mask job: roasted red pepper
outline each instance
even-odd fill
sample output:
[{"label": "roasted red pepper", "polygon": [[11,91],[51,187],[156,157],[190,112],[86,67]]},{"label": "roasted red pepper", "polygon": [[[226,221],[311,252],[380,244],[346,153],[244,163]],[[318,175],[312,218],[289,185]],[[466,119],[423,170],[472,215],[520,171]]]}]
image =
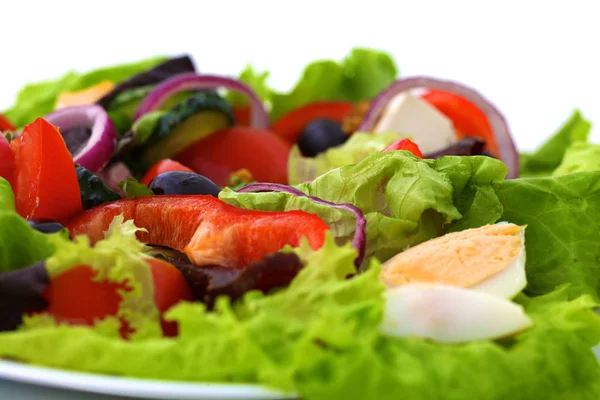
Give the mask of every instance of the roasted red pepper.
[{"label": "roasted red pepper", "polygon": [[309,245],[314,249],[321,247],[328,227],[318,216],[301,211],[271,212],[248,210],[237,208],[211,196],[197,195],[166,195],[131,198],[109,203],[87,210],[69,222],[67,226],[72,235],[87,234],[92,244],[103,238],[104,233],[115,216],[123,213],[125,220],[132,219],[138,227],[145,228],[148,232],[138,232],[138,237],[143,243],[165,246],[185,253],[195,265],[217,265],[222,267],[238,269],[244,268],[252,262],[262,260],[265,255],[273,253],[287,245],[298,246],[303,237],[307,238]]},{"label": "roasted red pepper", "polygon": [[21,216],[27,219],[39,218],[52,220],[64,223],[73,216],[81,212],[82,206],[78,181],[72,157],[58,129],[43,119],[39,118],[24,128],[22,135],[10,142],[15,155],[16,175],[14,190],[17,210]]}]

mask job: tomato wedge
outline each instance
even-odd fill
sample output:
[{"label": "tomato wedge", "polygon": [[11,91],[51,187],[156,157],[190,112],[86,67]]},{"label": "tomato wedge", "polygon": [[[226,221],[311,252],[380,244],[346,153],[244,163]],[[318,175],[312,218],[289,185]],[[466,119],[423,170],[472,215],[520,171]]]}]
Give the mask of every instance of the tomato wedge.
[{"label": "tomato wedge", "polygon": [[21,136],[11,141],[11,146],[15,154],[16,176],[15,194],[17,211],[26,219],[40,218],[64,223],[82,211],[79,185],[72,157],[58,129],[43,119],[39,118],[25,127]]},{"label": "tomato wedge", "polygon": [[231,174],[245,168],[250,172],[255,180],[260,182],[287,183],[287,166],[289,153],[291,145],[269,131],[249,127],[235,126],[214,133],[196,142],[175,157],[175,159],[200,174],[205,176],[221,187],[227,185]]},{"label": "tomato wedge", "polygon": [[6,117],[1,114],[0,115],[0,132],[5,131],[14,131],[17,129],[16,128]]},{"label": "tomato wedge", "polygon": [[318,102],[309,104],[295,109],[280,118],[272,125],[271,130],[278,136],[292,144],[297,142],[304,128],[315,119],[325,118],[335,121],[341,124],[346,116],[353,108],[353,103],[342,101],[329,101],[327,102]]},{"label": "tomato wedge", "polygon": [[383,152],[391,151],[396,150],[405,150],[409,151],[414,155],[420,158],[424,157],[417,144],[408,139],[402,139],[392,144],[383,150]]},{"label": "tomato wedge", "polygon": [[328,226],[316,215],[300,211],[270,212],[240,209],[225,203],[215,197],[202,195],[165,195],[124,199],[98,206],[85,211],[67,224],[72,235],[87,234],[92,244],[101,239],[115,216],[122,214],[126,220],[132,219],[138,227],[145,228],[148,232],[138,232],[138,237],[143,243],[165,246],[185,253],[195,265],[216,265],[227,268],[242,269],[252,262],[262,260],[264,256],[278,251],[288,244],[294,246],[299,245],[302,237],[306,237],[311,247],[316,249],[322,246]]},{"label": "tomato wedge", "polygon": [[479,109],[475,104],[459,96],[449,92],[434,90],[430,90],[421,96],[422,98],[437,109],[452,121],[459,140],[465,137],[475,137],[483,139],[486,143],[485,147],[491,154],[498,158],[500,157],[498,145],[490,124],[484,112]]},{"label": "tomato wedge", "polygon": [[[77,325],[85,325],[92,326],[97,321],[117,314],[122,298],[119,292],[131,290],[126,284],[118,284],[107,281],[99,281],[95,279],[96,273],[90,266],[82,265],[71,269],[53,278],[48,287],[44,292],[44,297],[48,304],[48,311],[57,321]],[[146,259],[150,267],[154,283],[154,297],[156,305],[162,316],[162,314],[180,301],[193,301],[194,297],[184,277],[175,267],[168,263],[157,259]],[[164,336],[177,336],[177,323],[168,322],[161,318],[161,324]],[[121,334],[125,338],[130,332],[124,323],[121,328]]]},{"label": "tomato wedge", "polygon": [[159,161],[150,168],[146,173],[140,182],[145,185],[147,185],[158,175],[165,172],[174,171],[180,171],[193,172],[193,170],[187,167],[176,161],[169,159],[164,159]]},{"label": "tomato wedge", "polygon": [[14,182],[15,176],[15,161],[13,152],[9,143],[7,139],[0,133],[0,176],[8,181],[11,185],[14,191],[15,186]]}]

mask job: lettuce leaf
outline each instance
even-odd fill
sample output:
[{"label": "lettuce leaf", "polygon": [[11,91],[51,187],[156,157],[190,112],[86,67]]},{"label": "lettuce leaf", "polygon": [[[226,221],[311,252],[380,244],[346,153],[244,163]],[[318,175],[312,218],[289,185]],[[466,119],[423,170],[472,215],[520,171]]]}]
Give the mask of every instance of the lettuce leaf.
[{"label": "lettuce leaf", "polygon": [[566,151],[561,163],[552,175],[555,176],[559,176],[577,172],[596,171],[600,171],[600,145],[582,142],[574,142]]},{"label": "lettuce leaf", "polygon": [[0,273],[23,268],[42,260],[51,255],[54,249],[48,238],[48,236],[32,228],[27,221],[16,213],[14,196],[10,185],[6,180],[0,177]]},{"label": "lettuce leaf", "polygon": [[219,299],[215,312],[208,313],[202,304],[182,303],[169,311],[169,318],[179,322],[180,335],[173,339],[150,337],[134,341],[125,341],[110,333],[114,326],[93,328],[39,324],[34,328],[0,334],[0,356],[52,367],[124,376],[166,380],[258,383],[293,392],[306,399],[415,399],[437,398],[460,399],[561,399],[565,398],[596,399],[600,394],[600,367],[591,350],[591,344],[600,340],[599,317],[589,308],[598,305],[587,296],[568,301],[568,290],[562,287],[549,295],[535,298],[520,296],[520,300],[535,323],[531,329],[515,337],[499,342],[481,341],[458,345],[441,344],[416,338],[393,339],[381,336],[377,330],[383,311],[383,286],[379,280],[380,265],[374,260],[367,272],[351,279],[345,277],[353,271],[354,251],[348,247],[338,248],[329,237],[324,248],[312,253],[306,244],[298,252],[307,264],[289,287],[273,294],[249,293],[238,303],[233,305],[225,298]]},{"label": "lettuce leaf", "polygon": [[136,62],[110,67],[106,67],[83,74],[71,71],[59,79],[29,84],[20,91],[13,107],[3,113],[17,126],[23,126],[38,117],[46,115],[54,110],[57,98],[61,92],[81,90],[99,83],[104,80],[108,80],[114,83],[118,83],[136,74],[149,69],[169,58],[162,56]]},{"label": "lettuce leaf", "polygon": [[296,144],[290,152],[288,164],[288,180],[289,184],[293,185],[311,181],[317,177],[335,168],[360,162],[369,155],[379,152],[384,149],[389,145],[406,136],[393,132],[375,135],[368,133],[362,133],[358,132],[351,135],[349,139],[342,145],[328,149],[314,157],[304,157]]},{"label": "lettuce leaf", "polygon": [[556,168],[560,165],[567,150],[572,144],[582,142],[587,142],[591,127],[591,123],[582,116],[579,110],[575,110],[571,116],[560,129],[533,153],[521,155],[521,167],[520,174],[522,177],[541,176],[550,176]]},{"label": "lettuce leaf", "polygon": [[575,173],[554,178],[550,177],[509,180],[497,184],[496,191],[503,207],[502,219],[519,224],[527,224],[526,234],[527,260],[526,268],[528,280],[527,293],[534,294],[543,294],[553,291],[556,287],[565,283],[571,283],[570,291],[572,298],[582,294],[589,294],[597,297],[600,293],[600,239],[598,222],[600,218],[600,171]]},{"label": "lettuce leaf", "polygon": [[[271,119],[275,120],[291,110],[306,104],[319,101],[347,101],[356,102],[374,97],[396,79],[398,71],[394,61],[390,55],[376,50],[361,48],[354,48],[344,60],[338,62],[331,60],[322,60],[311,63],[304,70],[300,79],[289,93],[281,93],[271,89],[267,86],[268,72],[256,72],[250,65],[246,67],[239,78],[253,88],[263,101],[271,105]],[[245,105],[246,101],[239,96],[231,94],[228,99],[235,105]]]},{"label": "lettuce leaf", "polygon": [[137,179],[130,177],[118,183],[119,188],[126,194],[126,198],[146,196],[151,196],[155,193],[145,185],[139,182]]},{"label": "lettuce leaf", "polygon": [[[502,181],[506,174],[506,166],[499,161],[486,157],[444,157],[437,160],[422,160],[405,151],[372,154],[357,164],[344,166],[330,171],[309,183],[295,186],[306,193],[334,203],[350,203],[360,208],[367,218],[367,238],[366,257],[374,256],[384,261],[408,247],[437,236],[450,229],[455,230],[496,222],[502,213],[502,208],[491,183]],[[355,222],[353,215],[314,203],[308,199],[284,193],[237,193],[229,189],[224,189],[219,196],[223,201],[238,207],[268,211],[301,210],[317,214],[329,225],[338,243],[344,243],[353,237]]]}]

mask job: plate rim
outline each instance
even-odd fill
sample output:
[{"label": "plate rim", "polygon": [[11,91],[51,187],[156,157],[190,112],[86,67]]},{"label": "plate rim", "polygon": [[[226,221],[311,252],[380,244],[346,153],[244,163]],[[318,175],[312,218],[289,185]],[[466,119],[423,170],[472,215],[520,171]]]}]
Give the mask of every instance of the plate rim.
[{"label": "plate rim", "polygon": [[25,384],[83,392],[88,392],[106,395],[130,397],[146,399],[162,399],[166,398],[189,399],[217,398],[230,399],[292,399],[296,398],[293,394],[282,392],[259,385],[195,382],[187,382],[155,380],[96,374],[21,363],[16,361],[0,360],[0,379]]}]

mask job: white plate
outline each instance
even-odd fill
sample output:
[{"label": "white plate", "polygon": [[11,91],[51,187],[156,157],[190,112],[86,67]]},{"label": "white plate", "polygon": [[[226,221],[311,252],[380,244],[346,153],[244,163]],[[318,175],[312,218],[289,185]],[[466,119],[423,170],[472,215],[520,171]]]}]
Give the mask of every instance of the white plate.
[{"label": "white plate", "polygon": [[185,383],[162,381],[155,381],[106,376],[60,370],[28,365],[6,361],[0,361],[0,399],[20,399],[69,400],[73,399],[98,400],[114,400],[116,396],[121,399],[133,398],[140,399],[204,400],[265,399],[292,399],[296,397],[258,386],[231,384]]}]

